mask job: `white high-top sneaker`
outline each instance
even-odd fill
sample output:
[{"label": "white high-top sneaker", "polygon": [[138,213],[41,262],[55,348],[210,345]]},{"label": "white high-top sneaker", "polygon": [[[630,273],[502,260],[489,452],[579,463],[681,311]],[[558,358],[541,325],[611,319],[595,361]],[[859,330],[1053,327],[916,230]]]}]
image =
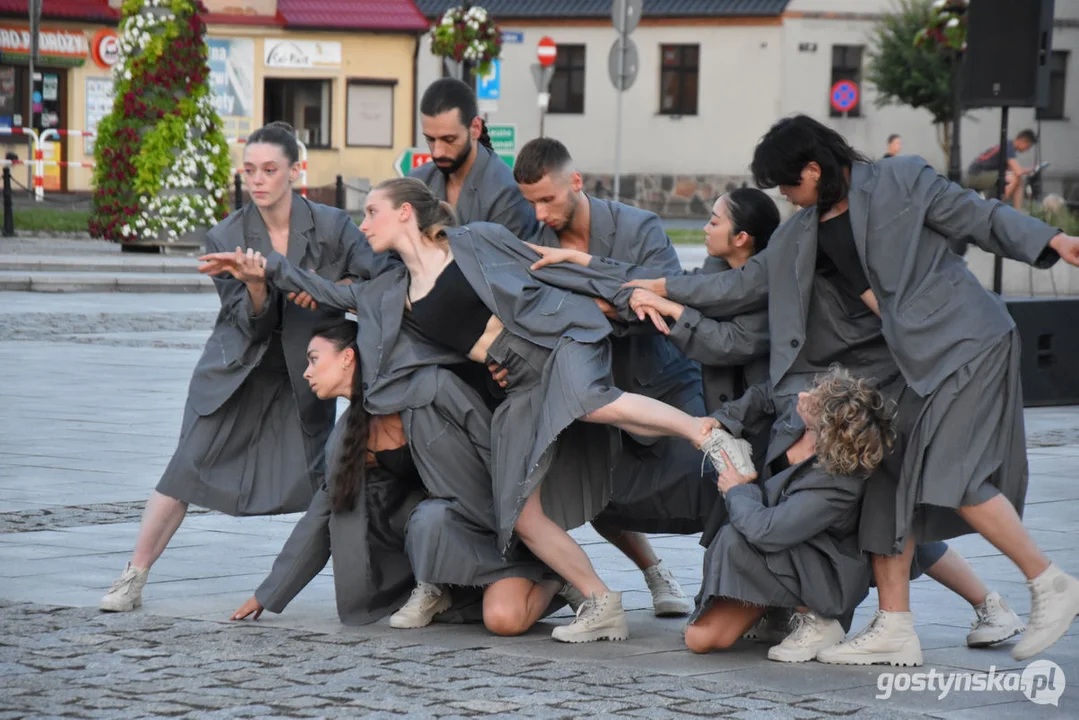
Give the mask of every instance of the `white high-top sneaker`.
[{"label": "white high-top sneaker", "polygon": [[847,640],[819,651],[816,657],[817,661],[833,664],[860,665],[886,664],[896,666],[920,666],[924,662],[919,639],[915,631],[912,612],[888,612],[879,610],[864,628]]},{"label": "white high-top sneaker", "polygon": [[1043,573],[1027,583],[1031,591],[1031,610],[1024,636],[1013,646],[1012,657],[1017,660],[1025,660],[1047,649],[1063,636],[1079,612],[1079,579],[1066,574],[1053,563]]},{"label": "white high-top sneaker", "polygon": [[557,627],[552,631],[552,638],[557,641],[571,643],[581,643],[602,640],[618,641],[629,639],[628,626],[621,601],[622,593],[613,591],[598,595],[594,594],[583,603],[577,612],[577,616],[570,624]]},{"label": "white high-top sneaker", "polygon": [[142,606],[142,591],[147,581],[149,569],[136,569],[128,563],[120,577],[114,582],[99,604],[99,609],[108,612],[129,612]]},{"label": "white high-top sneaker", "polygon": [[430,624],[437,615],[447,610],[451,606],[452,602],[449,592],[436,585],[422,582],[417,584],[405,605],[390,617],[389,623],[392,628],[401,629],[412,629],[425,627]]},{"label": "white high-top sneaker", "polygon": [[1025,628],[1022,621],[1000,594],[994,591],[989,593],[983,602],[975,607],[976,618],[966,638],[966,642],[969,647],[976,648],[987,647],[1013,637],[1023,632]]},{"label": "white high-top sneaker", "polygon": [[644,571],[645,580],[653,598],[654,612],[657,617],[682,616],[688,615],[692,609],[692,605],[677,580],[661,561]]},{"label": "white high-top sneaker", "polygon": [[736,471],[743,475],[751,475],[756,472],[752,459],[752,447],[748,441],[735,437],[725,430],[716,428],[712,431],[709,437],[701,444],[701,449],[712,463],[718,473],[722,473],[726,467],[726,463],[720,451],[725,451],[733,463]]},{"label": "white high-top sneaker", "polygon": [[842,625],[836,620],[823,618],[812,612],[805,613],[797,612],[791,618],[791,632],[781,643],[770,648],[767,655],[770,660],[781,662],[806,662],[814,659],[820,650],[834,645],[842,641],[845,635]]}]

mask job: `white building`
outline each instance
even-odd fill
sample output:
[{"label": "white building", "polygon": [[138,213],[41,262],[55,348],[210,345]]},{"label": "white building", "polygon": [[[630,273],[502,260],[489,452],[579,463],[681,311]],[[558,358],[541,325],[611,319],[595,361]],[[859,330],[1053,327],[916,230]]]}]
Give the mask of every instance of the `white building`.
[{"label": "white building", "polygon": [[[905,107],[875,108],[873,88],[861,80],[872,28],[879,17],[893,7],[892,0],[644,0],[643,18],[631,37],[639,52],[639,74],[623,98],[622,193],[630,200],[669,216],[703,214],[706,204],[728,184],[749,181],[748,167],[756,141],[778,117],[804,111],[832,125],[871,157],[883,154],[887,137],[894,132],[904,136],[904,152],[922,155],[943,171],[948,167],[929,112]],[[540,113],[531,69],[540,37],[551,36],[560,48],[543,132],[566,142],[593,189],[598,182],[608,189],[614,167],[616,94],[609,77],[608,56],[616,37],[610,18],[611,0],[480,0],[504,31],[499,108],[488,115],[488,122],[516,124],[519,145],[540,133]],[[1079,0],[1057,0],[1054,31],[1056,119],[1043,119],[1038,152],[1053,163],[1045,189],[1079,195],[1079,94],[1072,57],[1079,48]],[[999,109],[973,112],[962,124],[963,166],[999,140]],[[830,117],[830,90],[836,80],[850,78],[862,91],[857,116]],[[417,85],[420,91],[444,73],[439,59],[429,53],[429,41],[421,43]],[[1034,109],[1011,109],[1008,135],[1036,124]],[[433,20],[459,0],[415,0],[423,13]],[[1033,153],[1019,161],[1031,166]]]}]

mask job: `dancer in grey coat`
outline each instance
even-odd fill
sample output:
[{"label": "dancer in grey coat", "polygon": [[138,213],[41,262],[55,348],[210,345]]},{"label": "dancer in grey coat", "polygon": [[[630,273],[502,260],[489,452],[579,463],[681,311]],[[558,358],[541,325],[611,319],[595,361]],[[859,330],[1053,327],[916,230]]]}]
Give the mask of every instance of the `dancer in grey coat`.
[{"label": "dancer in grey coat", "polygon": [[[304,357],[313,326],[340,312],[292,304],[285,295],[243,274],[214,279],[222,305],[213,330],[191,379],[178,446],[156,489],[148,501],[131,562],[100,603],[102,611],[129,611],[141,605],[141,593],[150,569],[183,520],[189,502],[232,515],[257,515],[303,511],[323,481],[325,443],[334,422],[335,402],[317,400],[303,379]],[[375,255],[347,214],[337,209],[310,202],[291,191],[290,184],[299,173],[298,146],[290,128],[272,124],[253,133],[244,149],[244,166],[252,201],[208,232],[207,247],[212,252],[226,252],[235,247],[238,255],[278,250],[296,264],[331,281],[365,280],[380,273],[388,259]]]},{"label": "dancer in grey coat", "polygon": [[1026,575],[1034,602],[1027,633],[1012,652],[1018,660],[1033,656],[1059,639],[1079,611],[1079,582],[1050,563],[1023,528],[1017,511],[1022,509],[1027,477],[1018,362],[1018,337],[1002,300],[986,292],[947,245],[946,237],[967,237],[987,251],[1047,268],[1060,258],[1079,265],[1079,240],[950,183],[917,157],[894,158],[870,165],[833,131],[805,116],[781,120],[758,145],[753,168],[759,185],[775,185],[802,210],[782,227],[768,250],[741,269],[722,273],[705,283],[689,276],[641,284],[710,314],[727,315],[767,305],[770,311],[771,378],[778,385],[796,362],[808,340],[805,314],[817,264],[833,263],[848,292],[880,316],[886,345],[909,388],[900,395],[900,423],[913,426],[898,488],[873,510],[875,526],[884,532],[863,547],[873,552],[882,608],[865,632],[820,654],[823,661],[851,663],[918,663],[922,657],[909,608],[909,565],[914,539],[944,538],[975,529],[1005,552]]},{"label": "dancer in grey coat", "polygon": [[432,160],[412,170],[409,175],[423,181],[438,199],[450,202],[460,223],[491,222],[503,225],[519,238],[528,238],[538,230],[535,213],[519,191],[510,168],[493,150],[484,119],[479,116],[475,94],[468,85],[457,79],[445,78],[434,81],[425,91],[420,104],[422,130],[432,155]]},{"label": "dancer in grey coat", "polygon": [[[543,580],[546,571],[537,561],[513,563],[499,554],[491,531],[470,542],[463,532],[478,532],[472,513],[490,513],[489,451],[490,414],[470,389],[447,370],[435,370],[435,398],[429,405],[389,415],[369,415],[364,406],[363,375],[358,351],[356,322],[339,320],[317,329],[309,345],[306,377],[318,397],[348,397],[350,405],[334,429],[327,447],[330,471],[304,517],[297,523],[266,579],[232,618],[258,617],[264,609],[280,613],[332,558],[338,614],[344,624],[368,624],[399,608],[415,585],[414,574],[421,578],[434,571],[439,581],[468,586],[494,585],[489,596],[455,592],[451,603],[448,593],[439,608],[442,620],[480,620],[479,596],[483,598],[482,617],[493,631],[507,635],[511,618],[524,632],[545,609],[553,609],[551,598],[562,583],[546,572],[547,585],[534,588],[547,602],[529,617],[526,607],[500,606],[502,578],[523,578],[532,586]],[[426,520],[432,508],[453,507],[461,519],[435,528],[441,544],[410,548],[432,534]],[[393,627],[410,627],[407,605],[389,620]]]},{"label": "dancer in grey coat", "polygon": [[[610,592],[595,574],[586,556],[564,530],[590,520],[606,505],[619,441],[615,427],[643,435],[676,434],[698,445],[708,438],[708,423],[650,398],[620,392],[611,385],[607,321],[592,300],[538,282],[527,269],[539,256],[502,227],[482,222],[454,229],[452,210],[438,201],[420,181],[408,178],[383,182],[369,195],[364,231],[376,249],[393,249],[401,255],[407,268],[393,274],[391,287],[373,286],[360,289],[362,295],[377,289],[383,329],[370,364],[361,345],[361,353],[379,385],[407,377],[411,368],[455,358],[497,364],[509,371],[509,397],[497,407],[492,423],[492,461],[496,526],[502,551],[509,549],[514,532],[544,562],[588,597],[573,624],[556,630],[554,638],[572,643],[627,636],[619,594]],[[383,369],[383,354],[392,350],[386,330],[403,321],[407,306],[409,323],[435,348]],[[336,306],[360,305],[366,302],[307,273],[320,292],[337,296]],[[275,254],[266,266],[272,278],[284,259]],[[367,310],[357,307],[362,332]],[[564,433],[577,420],[587,421]],[[382,381],[382,373],[399,373]],[[439,303],[423,302],[433,296]]]}]

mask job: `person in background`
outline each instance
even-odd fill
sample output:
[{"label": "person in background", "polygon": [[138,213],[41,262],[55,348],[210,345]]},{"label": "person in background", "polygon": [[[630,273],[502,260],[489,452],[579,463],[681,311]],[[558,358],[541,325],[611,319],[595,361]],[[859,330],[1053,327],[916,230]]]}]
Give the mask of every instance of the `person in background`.
[{"label": "person in background", "polygon": [[889,135],[887,141],[887,152],[883,155],[883,159],[897,156],[901,154],[903,142],[901,135],[892,133],[894,134]]},{"label": "person in background", "polygon": [[[1005,176],[1005,188],[1003,201],[1010,202],[1017,209],[1021,208],[1023,201],[1023,178],[1033,173],[1033,168],[1023,168],[1016,158],[1017,154],[1027,152],[1037,143],[1037,138],[1032,129],[1023,129],[1007,147],[1007,168]],[[968,168],[967,187],[979,191],[993,191],[998,183],[999,171],[1000,145],[998,143],[980,154]]]}]

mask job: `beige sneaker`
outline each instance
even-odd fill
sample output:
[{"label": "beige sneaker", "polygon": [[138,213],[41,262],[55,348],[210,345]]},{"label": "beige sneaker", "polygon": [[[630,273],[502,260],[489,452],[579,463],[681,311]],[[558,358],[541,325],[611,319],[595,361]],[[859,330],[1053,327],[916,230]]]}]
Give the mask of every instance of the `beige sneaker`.
[{"label": "beige sneaker", "polygon": [[147,581],[149,569],[140,570],[133,567],[128,563],[120,577],[114,582],[99,604],[99,609],[108,612],[129,612],[142,606],[142,591]]},{"label": "beige sneaker", "polygon": [[447,610],[451,606],[452,602],[449,592],[436,585],[427,583],[418,583],[405,605],[390,617],[389,623],[392,628],[399,629],[413,629],[425,627],[430,624],[437,615]]},{"label": "beige sneaker", "polygon": [[556,627],[552,633],[552,638],[557,641],[571,643],[580,643],[607,640],[615,641],[629,639],[628,627],[621,599],[622,593],[613,591],[598,595],[593,595],[582,604],[577,613],[577,617],[568,625]]},{"label": "beige sneaker", "polygon": [[814,659],[820,650],[833,646],[842,641],[845,635],[842,625],[836,619],[826,619],[812,612],[804,613],[797,612],[792,616],[790,624],[792,631],[781,643],[770,648],[767,655],[770,660],[781,662],[806,662]]},{"label": "beige sneaker", "polygon": [[644,571],[645,580],[653,598],[654,614],[658,617],[684,616],[689,614],[692,609],[692,605],[677,580],[661,561]]},{"label": "beige sneaker", "polygon": [[1000,594],[994,591],[988,594],[983,602],[975,607],[976,618],[966,638],[966,642],[969,647],[976,648],[987,647],[1013,637],[1023,632],[1025,627],[1021,619],[1010,607]]},{"label": "beige sneaker", "polygon": [[1053,563],[1042,574],[1026,583],[1031,591],[1031,609],[1025,634],[1013,648],[1012,657],[1017,660],[1025,660],[1047,649],[1063,636],[1079,612],[1079,580],[1065,573]]},{"label": "beige sneaker", "polygon": [[702,443],[701,449],[716,468],[717,473],[722,473],[726,468],[726,463],[720,451],[725,451],[732,461],[736,470],[743,475],[751,475],[756,472],[752,459],[752,447],[749,442],[743,439],[736,438],[727,431],[718,428],[713,430],[709,438]]},{"label": "beige sneaker", "polygon": [[919,639],[914,629],[913,615],[909,612],[888,612],[878,610],[870,622],[850,639],[819,651],[816,657],[818,661],[831,664],[860,665],[886,664],[896,666],[919,666],[924,663]]}]

